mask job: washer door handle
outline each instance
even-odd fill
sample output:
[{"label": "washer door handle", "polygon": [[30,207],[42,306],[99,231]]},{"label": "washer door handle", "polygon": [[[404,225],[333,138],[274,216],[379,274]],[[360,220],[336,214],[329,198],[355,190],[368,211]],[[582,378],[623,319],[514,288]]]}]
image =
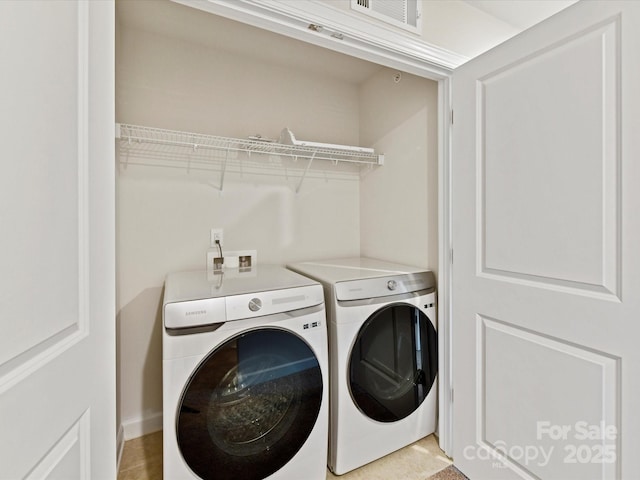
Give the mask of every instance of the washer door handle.
[{"label": "washer door handle", "polygon": [[426,386],[427,380],[425,372],[421,369],[418,369],[414,377],[413,383],[417,386],[418,385]]}]

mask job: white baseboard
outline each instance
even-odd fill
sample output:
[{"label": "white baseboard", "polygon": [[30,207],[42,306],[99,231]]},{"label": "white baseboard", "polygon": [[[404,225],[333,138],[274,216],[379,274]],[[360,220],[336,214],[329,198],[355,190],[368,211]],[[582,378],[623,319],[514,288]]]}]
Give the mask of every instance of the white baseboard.
[{"label": "white baseboard", "polygon": [[129,419],[123,421],[121,427],[123,431],[125,441],[162,430],[163,426],[163,419],[162,412],[158,412],[156,413],[148,414],[142,417]]}]

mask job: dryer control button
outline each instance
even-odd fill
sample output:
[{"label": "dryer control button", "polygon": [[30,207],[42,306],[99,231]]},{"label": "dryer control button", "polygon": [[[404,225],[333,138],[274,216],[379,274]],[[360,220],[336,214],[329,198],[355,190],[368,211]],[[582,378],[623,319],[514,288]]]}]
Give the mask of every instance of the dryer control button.
[{"label": "dryer control button", "polygon": [[387,283],[387,287],[388,289],[393,291],[394,290],[397,288],[397,282],[394,280],[389,280]]},{"label": "dryer control button", "polygon": [[262,303],[260,299],[258,298],[254,298],[252,299],[251,299],[248,305],[249,309],[253,312],[255,312],[259,311],[262,307]]}]

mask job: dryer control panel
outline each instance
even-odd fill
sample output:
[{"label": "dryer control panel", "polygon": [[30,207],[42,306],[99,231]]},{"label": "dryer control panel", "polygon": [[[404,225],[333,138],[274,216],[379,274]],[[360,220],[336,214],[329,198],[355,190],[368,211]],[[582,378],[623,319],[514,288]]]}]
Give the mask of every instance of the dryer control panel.
[{"label": "dryer control panel", "polygon": [[428,290],[435,288],[435,278],[431,270],[419,273],[403,274],[374,278],[370,278],[339,282],[335,283],[335,293],[337,301],[344,301],[368,299],[421,291]]}]

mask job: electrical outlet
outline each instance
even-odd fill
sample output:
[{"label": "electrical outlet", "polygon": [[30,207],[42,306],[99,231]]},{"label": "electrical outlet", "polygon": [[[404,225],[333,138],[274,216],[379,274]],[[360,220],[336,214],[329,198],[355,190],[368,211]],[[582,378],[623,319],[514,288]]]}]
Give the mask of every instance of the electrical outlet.
[{"label": "electrical outlet", "polygon": [[216,247],[216,241],[220,241],[219,242],[221,246],[224,244],[223,239],[223,229],[221,228],[212,228],[210,234],[210,246],[212,247]]}]

